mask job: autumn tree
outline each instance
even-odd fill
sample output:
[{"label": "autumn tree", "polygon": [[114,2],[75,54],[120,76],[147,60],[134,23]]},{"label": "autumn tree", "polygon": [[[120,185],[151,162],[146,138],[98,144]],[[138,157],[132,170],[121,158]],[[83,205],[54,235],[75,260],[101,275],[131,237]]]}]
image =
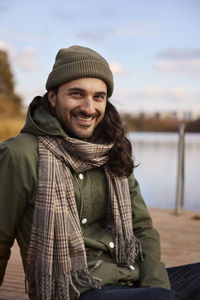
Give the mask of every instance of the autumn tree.
[{"label": "autumn tree", "polygon": [[14,80],[12,71],[9,63],[8,56],[6,52],[2,50],[0,50],[0,114],[1,116],[6,114],[10,115],[17,114],[20,112],[21,104],[21,98],[15,93],[14,86]]}]

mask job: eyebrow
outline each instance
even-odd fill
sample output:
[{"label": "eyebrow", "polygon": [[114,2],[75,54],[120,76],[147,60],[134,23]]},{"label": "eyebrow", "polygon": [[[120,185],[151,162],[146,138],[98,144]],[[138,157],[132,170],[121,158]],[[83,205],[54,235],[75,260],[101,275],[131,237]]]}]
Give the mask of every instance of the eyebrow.
[{"label": "eyebrow", "polygon": [[74,91],[85,92],[85,90],[84,89],[73,87],[75,88],[68,88],[70,89],[67,91],[71,92],[69,91]]},{"label": "eyebrow", "polygon": [[[73,88],[69,88],[68,92],[76,91],[79,92],[85,93],[86,91],[86,90],[79,88],[75,87]],[[103,91],[100,91],[95,93],[97,95],[101,95],[106,96],[107,94],[107,93]]]},{"label": "eyebrow", "polygon": [[97,95],[101,95],[106,96],[107,94],[107,93],[103,91],[96,92]]}]

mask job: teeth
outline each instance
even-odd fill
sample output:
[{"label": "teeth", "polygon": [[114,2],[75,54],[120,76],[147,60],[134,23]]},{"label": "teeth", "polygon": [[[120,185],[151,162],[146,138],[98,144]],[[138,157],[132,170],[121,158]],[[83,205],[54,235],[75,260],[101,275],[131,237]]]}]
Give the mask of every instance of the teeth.
[{"label": "teeth", "polygon": [[88,118],[83,118],[79,116],[76,116],[76,118],[82,121],[91,121],[93,118],[92,117]]}]

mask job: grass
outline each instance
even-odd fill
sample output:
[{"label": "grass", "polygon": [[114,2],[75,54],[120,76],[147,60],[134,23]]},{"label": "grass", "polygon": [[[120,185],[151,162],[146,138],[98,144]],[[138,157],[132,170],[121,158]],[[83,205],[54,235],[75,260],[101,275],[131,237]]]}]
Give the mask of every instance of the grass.
[{"label": "grass", "polygon": [[0,142],[14,136],[18,135],[23,126],[25,122],[25,118],[23,117],[12,118],[10,117],[11,118],[6,118],[0,119]]}]

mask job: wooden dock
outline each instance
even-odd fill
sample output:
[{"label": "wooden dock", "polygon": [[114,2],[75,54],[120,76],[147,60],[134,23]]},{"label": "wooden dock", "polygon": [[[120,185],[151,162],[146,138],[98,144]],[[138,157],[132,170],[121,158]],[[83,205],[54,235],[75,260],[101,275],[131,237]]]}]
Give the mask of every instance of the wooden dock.
[{"label": "wooden dock", "polygon": [[[175,216],[171,210],[154,209],[150,209],[154,225],[160,231],[162,250],[162,261],[168,266],[172,266],[186,264],[196,262],[200,262],[200,212],[185,211],[179,216]],[[8,264],[3,284],[0,288],[0,300],[27,300],[28,296],[25,294],[24,273],[17,244],[15,243],[12,249],[12,254]]]}]

